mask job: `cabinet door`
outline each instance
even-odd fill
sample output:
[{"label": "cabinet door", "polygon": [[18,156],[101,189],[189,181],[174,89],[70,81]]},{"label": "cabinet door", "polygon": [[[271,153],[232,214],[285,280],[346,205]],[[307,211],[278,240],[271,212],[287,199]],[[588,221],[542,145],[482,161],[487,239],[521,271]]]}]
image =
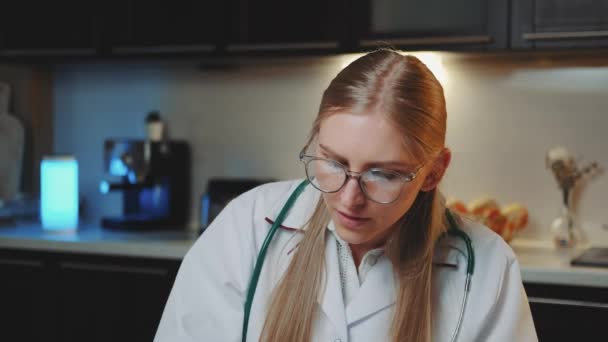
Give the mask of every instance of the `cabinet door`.
[{"label": "cabinet door", "polygon": [[60,317],[61,323],[59,335],[61,341],[152,341],[159,322],[174,279],[174,271],[169,267],[153,264],[147,266],[141,263],[118,261],[114,262],[106,261],[99,262],[84,259],[73,261],[59,261],[59,277],[61,285],[59,301],[61,305]]},{"label": "cabinet door", "polygon": [[603,325],[608,317],[608,288],[599,288],[541,284],[525,284],[536,329],[540,341],[599,341],[605,334],[605,329]]},{"label": "cabinet door", "polygon": [[513,8],[511,44],[513,48],[536,48],[540,49],[555,48],[596,47],[608,46],[608,0],[514,0],[512,4]]},{"label": "cabinet door", "polygon": [[0,310],[0,324],[2,328],[0,332],[0,339],[4,341],[54,341],[54,317],[53,312],[55,305],[52,298],[52,292],[53,283],[48,275],[42,260],[22,257],[0,252]]},{"label": "cabinet door", "polygon": [[367,48],[373,48],[379,46],[387,46],[408,49],[475,50],[507,48],[508,22],[507,1],[501,0],[471,0],[455,1],[433,0],[355,0],[356,8],[356,14],[353,23],[356,38],[360,47]]},{"label": "cabinet door", "polygon": [[181,53],[210,52],[215,49],[215,44],[221,39],[223,19],[226,14],[222,1],[202,1],[192,0],[182,1],[158,0],[130,0],[126,1],[112,1],[111,8],[108,8],[107,21],[104,27],[109,33],[108,42],[114,54],[167,53]]},{"label": "cabinet door", "polygon": [[346,36],[346,24],[349,13],[346,0],[327,1],[323,0],[297,1],[265,0],[231,0],[230,5],[230,21],[227,50],[234,52],[261,51],[296,51],[301,50],[318,51],[335,51]]},{"label": "cabinet door", "polygon": [[1,6],[2,20],[0,20],[0,30],[3,34],[0,43],[0,56],[41,56],[92,55],[96,53],[97,41],[97,10],[95,2],[91,2],[71,0],[45,1],[22,0],[18,1],[4,1]]}]

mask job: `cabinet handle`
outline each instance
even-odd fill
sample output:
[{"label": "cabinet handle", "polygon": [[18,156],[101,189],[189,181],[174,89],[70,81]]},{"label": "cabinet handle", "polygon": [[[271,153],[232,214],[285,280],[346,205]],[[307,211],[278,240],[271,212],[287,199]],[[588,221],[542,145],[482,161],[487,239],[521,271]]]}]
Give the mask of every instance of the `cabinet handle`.
[{"label": "cabinet handle", "polygon": [[158,46],[136,47],[128,47],[130,46],[112,48],[112,53],[119,54],[146,53],[168,53],[191,52],[211,52],[215,50],[215,46],[203,44],[204,45],[180,45]]},{"label": "cabinet handle", "polygon": [[84,56],[93,55],[96,53],[96,49],[90,48],[67,48],[63,49],[14,49],[0,50],[0,56],[10,57],[15,56],[15,57],[20,56]]},{"label": "cabinet handle", "polygon": [[543,304],[558,305],[570,306],[583,307],[590,307],[595,308],[608,309],[608,303],[593,302],[576,300],[558,299],[552,298],[532,297],[528,297],[528,301],[531,303]]},{"label": "cabinet handle", "polygon": [[359,45],[363,47],[376,47],[385,43],[393,45],[445,45],[468,44],[486,44],[492,42],[492,37],[485,35],[480,35],[478,36],[454,36],[432,37],[407,38],[378,39],[374,40],[370,39],[360,40]]},{"label": "cabinet handle", "polygon": [[128,266],[106,265],[101,265],[84,263],[76,262],[61,262],[60,267],[64,269],[92,271],[113,272],[126,273],[148,275],[155,275],[164,277],[168,275],[168,271],[165,269],[152,268],[136,267]]},{"label": "cabinet handle", "polygon": [[38,261],[29,260],[17,259],[0,259],[0,264],[3,265],[19,266],[34,267],[42,267],[42,262]]},{"label": "cabinet handle", "polygon": [[523,33],[521,37],[525,40],[537,41],[538,40],[551,40],[574,39],[597,38],[604,38],[608,37],[608,31],[581,31],[577,32],[549,32],[527,33]]},{"label": "cabinet handle", "polygon": [[233,52],[263,51],[297,50],[306,49],[335,49],[339,47],[338,42],[330,41],[332,42],[299,42],[277,43],[246,44],[230,44],[227,46],[227,50]]}]

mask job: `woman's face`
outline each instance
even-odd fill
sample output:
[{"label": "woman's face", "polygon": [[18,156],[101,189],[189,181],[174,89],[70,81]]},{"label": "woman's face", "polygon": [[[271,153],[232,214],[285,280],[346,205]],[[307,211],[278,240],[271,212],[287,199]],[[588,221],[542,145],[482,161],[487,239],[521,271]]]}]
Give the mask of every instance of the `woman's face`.
[{"label": "woman's face", "polygon": [[[361,172],[373,167],[386,169],[406,174],[417,170],[422,165],[404,147],[401,133],[380,115],[359,115],[347,113],[337,113],[321,121],[316,156],[337,161],[353,172]],[[351,245],[352,251],[364,253],[368,250],[378,247],[384,242],[395,224],[409,209],[421,188],[428,171],[424,166],[413,181],[405,184],[397,200],[389,204],[381,204],[368,199],[362,191],[356,178],[350,178],[339,192],[322,194],[339,236]]]}]

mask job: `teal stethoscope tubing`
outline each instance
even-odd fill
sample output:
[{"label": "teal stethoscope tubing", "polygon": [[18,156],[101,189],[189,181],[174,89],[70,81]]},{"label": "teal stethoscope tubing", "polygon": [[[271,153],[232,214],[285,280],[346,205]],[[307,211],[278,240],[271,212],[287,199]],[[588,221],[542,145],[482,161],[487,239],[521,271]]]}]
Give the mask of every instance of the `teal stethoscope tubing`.
[{"label": "teal stethoscope tubing", "polygon": [[[308,184],[308,180],[303,180],[290,196],[272,225],[260,249],[249,284],[247,295],[244,307],[244,316],[242,334],[242,341],[246,342],[247,331],[251,308],[257,285],[268,247],[278,228],[284,220],[287,214],[299,196]],[[465,291],[457,325],[451,341],[455,341],[459,333],[466,304],[470,287],[470,279],[473,273],[475,260],[471,240],[469,236],[459,228],[455,220],[450,211],[446,208],[446,214],[450,227],[448,231],[448,235],[459,237],[464,240],[467,250],[467,272],[465,284]]]}]

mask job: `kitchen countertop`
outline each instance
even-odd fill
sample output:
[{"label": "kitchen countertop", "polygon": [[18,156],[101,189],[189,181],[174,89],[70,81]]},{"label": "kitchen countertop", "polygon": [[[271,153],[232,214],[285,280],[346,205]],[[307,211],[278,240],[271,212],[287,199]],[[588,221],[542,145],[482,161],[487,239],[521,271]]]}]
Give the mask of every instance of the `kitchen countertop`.
[{"label": "kitchen countertop", "polygon": [[11,227],[0,227],[0,248],[11,248],[29,250],[94,254],[101,254],[121,256],[144,257],[181,260],[199,235],[194,232],[188,232],[181,230],[169,230],[142,232],[134,232],[103,229],[96,225],[84,225],[73,231],[50,232],[43,230],[38,223],[32,224],[21,224]]},{"label": "kitchen countertop", "polygon": [[[588,248],[593,247],[589,244],[585,244],[568,249],[559,249],[555,247],[551,241],[527,240],[515,240],[510,244],[517,256],[524,282],[554,284],[576,286],[584,286],[603,287],[608,288],[608,268],[580,266],[571,266],[570,261],[581,254]],[[592,246],[594,247],[604,247],[606,246]]]},{"label": "kitchen countertop", "polygon": [[[106,230],[94,225],[82,225],[77,231],[67,232],[49,232],[42,230],[39,224],[22,224],[12,227],[0,227],[0,248],[11,248],[29,250],[113,255],[181,260],[198,237],[197,232],[173,231],[133,232]],[[608,287],[608,268],[570,266],[570,260],[581,253],[585,249],[591,246],[585,245],[567,250],[558,250],[549,241],[527,240],[520,240],[516,239],[510,244],[519,259],[523,282],[567,285],[574,286]]]}]

